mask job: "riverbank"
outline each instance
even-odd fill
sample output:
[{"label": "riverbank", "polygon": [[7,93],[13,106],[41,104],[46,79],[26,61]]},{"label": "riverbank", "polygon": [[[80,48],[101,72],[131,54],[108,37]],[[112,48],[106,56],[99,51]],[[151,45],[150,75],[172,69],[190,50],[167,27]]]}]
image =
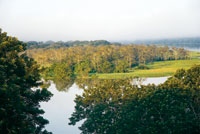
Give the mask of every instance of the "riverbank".
[{"label": "riverbank", "polygon": [[[77,77],[84,78],[88,79],[94,76],[100,79],[120,79],[134,77],[161,77],[172,76],[176,71],[177,70],[183,68],[183,69],[187,69],[195,65],[196,63],[196,65],[200,64],[200,52],[195,51],[190,51],[189,54],[190,59],[182,60],[162,61],[158,61],[146,64],[143,67],[143,69],[138,69],[141,67],[137,66],[133,68],[127,70],[129,71],[125,73],[90,73],[89,76],[87,74],[85,75],[74,74],[74,79]],[[50,71],[48,75],[45,75],[45,73],[42,73],[42,77],[46,79],[50,79],[52,80],[54,79],[53,75],[54,76],[53,71]]]},{"label": "riverbank", "polygon": [[176,71],[177,70],[183,68],[183,69],[187,69],[193,66],[194,65],[199,65],[200,63],[200,59],[195,58],[193,59],[183,60],[169,61],[165,61],[153,62],[146,65],[146,67],[149,69],[139,69],[133,68],[127,73],[110,73],[96,74],[98,78],[103,79],[119,79],[133,77],[137,77],[135,76],[142,77],[159,77],[172,76]]},{"label": "riverbank", "polygon": [[198,51],[190,51],[189,54],[190,57],[193,58],[200,58],[200,52]]}]

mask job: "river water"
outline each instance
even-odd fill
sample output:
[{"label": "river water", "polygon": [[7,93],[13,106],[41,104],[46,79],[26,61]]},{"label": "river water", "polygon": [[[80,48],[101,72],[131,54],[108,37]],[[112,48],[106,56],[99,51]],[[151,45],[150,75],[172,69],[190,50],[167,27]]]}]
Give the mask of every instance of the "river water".
[{"label": "river water", "polygon": [[[80,134],[81,131],[77,128],[81,125],[81,122],[77,124],[75,125],[77,126],[72,126],[68,125],[69,121],[69,119],[74,110],[74,106],[75,106],[74,100],[76,96],[76,94],[81,95],[83,91],[83,90],[79,88],[76,84],[74,84],[70,87],[68,91],[58,91],[54,83],[51,83],[50,87],[47,89],[53,93],[53,97],[49,100],[51,101],[41,103],[41,107],[45,112],[44,117],[49,120],[50,123],[46,126],[46,129],[54,134]],[[143,82],[144,85],[155,83],[156,85],[162,83],[167,80],[168,77],[157,77],[155,78],[146,78]]]},{"label": "river water", "polygon": [[[47,102],[43,102],[41,103],[41,107],[45,112],[44,117],[49,120],[50,123],[46,126],[46,129],[54,134],[80,134],[81,131],[77,128],[81,125],[81,122],[77,124],[75,125],[77,126],[72,126],[68,125],[69,121],[69,119],[74,110],[74,106],[75,106],[74,100],[76,96],[76,94],[81,95],[83,91],[83,90],[78,87],[75,83],[71,85],[69,84],[65,84],[72,86],[66,91],[60,91],[56,89],[56,85],[53,83],[51,83],[50,87],[47,89],[53,93],[53,97]],[[168,77],[158,77],[154,78],[148,78],[142,83],[143,85],[152,84],[157,84],[155,85],[162,83],[167,80]],[[200,52],[200,48],[193,48],[195,49],[189,48],[184,48],[191,51],[196,51]]]},{"label": "river water", "polygon": [[200,52],[200,45],[199,48],[189,48],[185,47],[184,49],[191,51],[195,51]]}]

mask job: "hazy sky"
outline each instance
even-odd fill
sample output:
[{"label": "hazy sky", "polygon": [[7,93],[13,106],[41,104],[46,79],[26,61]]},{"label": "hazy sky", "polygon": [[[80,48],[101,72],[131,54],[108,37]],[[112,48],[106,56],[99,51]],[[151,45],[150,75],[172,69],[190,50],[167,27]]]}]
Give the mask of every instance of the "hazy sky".
[{"label": "hazy sky", "polygon": [[193,37],[200,36],[200,0],[0,0],[0,27],[10,35],[18,37],[21,40],[27,41],[32,40],[41,41],[52,40],[57,41],[61,40],[65,41],[70,40],[94,40],[103,39],[112,41],[127,40],[161,38],[186,37]]}]

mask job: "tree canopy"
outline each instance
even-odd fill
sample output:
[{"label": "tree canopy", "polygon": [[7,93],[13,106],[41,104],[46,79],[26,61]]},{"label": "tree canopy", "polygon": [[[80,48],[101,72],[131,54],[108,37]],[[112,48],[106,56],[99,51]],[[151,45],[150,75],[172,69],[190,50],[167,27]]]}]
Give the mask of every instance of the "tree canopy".
[{"label": "tree canopy", "polygon": [[78,121],[84,120],[80,128],[82,134],[100,134],[104,133],[115,134],[141,134],[145,133],[154,134],[158,134],[162,133],[167,134],[185,133],[192,134],[196,134],[200,132],[200,105],[199,101],[200,93],[199,95],[200,87],[200,65],[192,67],[188,70],[184,70],[182,69],[176,72],[174,76],[170,77],[166,82],[157,86],[153,85],[141,86],[133,85],[131,79],[121,80],[103,80],[94,82],[89,85],[84,86],[84,93],[76,97],[75,102],[76,103],[75,110],[70,119],[70,125],[75,125]]},{"label": "tree canopy", "polygon": [[[75,76],[82,77],[90,75],[88,74],[101,73],[123,73],[128,72],[132,69],[137,66],[142,67],[142,64],[144,69],[148,69],[144,65],[157,61],[180,60],[189,58],[188,52],[182,48],[173,48],[157,46],[151,45],[153,46],[137,45],[129,45],[123,46],[113,45],[109,45],[104,45],[94,46],[90,45],[86,46],[80,46],[64,47],[57,49],[41,49],[43,48],[35,49],[30,49],[26,51],[28,56],[33,58],[42,66],[47,67],[47,71],[43,71],[47,77],[53,77],[57,75],[57,73],[64,72],[57,76],[62,76],[67,73],[67,77],[69,76]],[[60,72],[56,71],[57,69],[58,67]]]},{"label": "tree canopy", "polygon": [[16,38],[9,36],[4,32],[0,28],[0,132],[3,134],[48,134],[49,132],[44,129],[44,124],[48,124],[48,120],[44,119],[41,115],[45,112],[40,108],[40,102],[44,101],[48,101],[52,95],[47,89],[41,89],[37,88],[43,83],[39,82],[40,80],[39,67],[34,60],[26,56],[24,52],[26,48],[26,44],[20,41]]},{"label": "tree canopy", "polygon": [[99,45],[107,45],[111,44],[111,43],[105,40],[101,40],[87,41],[82,41],[76,40],[78,41],[69,41],[65,42],[61,41],[56,42],[52,41],[41,42],[33,41],[28,41],[27,43],[27,47],[28,49],[41,48],[50,49],[55,48],[55,49],[63,47],[81,46],[88,45],[98,46]]},{"label": "tree canopy", "polygon": [[112,43],[108,41],[104,40],[85,41],[78,41],[80,40],[73,41],[69,41],[65,42],[61,41],[53,42],[55,41],[48,41],[44,42],[30,41],[27,42],[27,48],[29,49],[40,48],[44,48],[48,49],[53,48],[69,47],[74,46],[84,46],[91,45],[95,46],[104,45],[108,45],[112,44],[121,45],[135,44],[140,45],[142,44],[147,45],[152,45],[152,44],[160,46],[160,45],[165,46],[185,47],[192,48],[199,48],[200,46],[200,37],[195,37],[193,38],[172,38],[160,39],[144,40],[126,41],[124,41]]}]

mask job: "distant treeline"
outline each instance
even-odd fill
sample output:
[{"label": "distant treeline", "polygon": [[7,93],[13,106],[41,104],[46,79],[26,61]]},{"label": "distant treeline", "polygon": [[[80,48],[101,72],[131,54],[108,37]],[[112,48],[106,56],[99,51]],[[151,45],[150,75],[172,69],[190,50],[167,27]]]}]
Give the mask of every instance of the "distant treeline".
[{"label": "distant treeline", "polygon": [[181,47],[188,47],[199,48],[200,46],[200,37],[198,38],[185,38],[169,39],[151,40],[143,40],[129,41],[115,42],[115,43],[104,40],[85,41],[78,41],[80,40],[74,41],[69,41],[65,42],[61,41],[56,42],[52,41],[41,42],[33,41],[26,42],[27,44],[27,48],[29,49],[40,48],[44,48],[48,49],[53,48],[67,47],[76,46],[93,45],[94,46],[105,45],[109,45],[113,44],[118,45],[125,45],[129,44],[142,45],[140,44],[147,45],[159,45]]},{"label": "distant treeline", "polygon": [[140,40],[129,42],[124,42],[124,44],[131,43],[138,44],[153,45],[151,44],[158,45],[165,45],[169,46],[182,47],[187,47],[200,48],[200,37],[195,37],[197,38],[182,38],[168,39],[152,40]]},{"label": "distant treeline", "polygon": [[[66,72],[70,72],[74,74],[78,74],[99,73],[111,73],[115,72],[118,73],[127,72],[129,69],[138,65],[144,65],[151,62],[156,61],[176,60],[188,58],[188,52],[182,48],[170,48],[166,46],[164,47],[160,46],[130,45],[120,45],[122,46],[114,45],[105,45],[95,46],[90,45],[86,46],[82,46],[64,47],[56,49],[43,49],[45,48],[31,49],[27,50],[28,56],[34,58],[40,65],[47,66],[51,66],[53,71],[56,68],[57,71],[53,72],[64,72],[60,70],[66,70]],[[144,68],[146,66],[140,66]],[[69,76],[73,75],[70,73]]]},{"label": "distant treeline", "polygon": [[97,46],[100,45],[107,45],[111,44],[111,43],[105,40],[101,40],[89,41],[80,41],[76,40],[78,41],[69,41],[65,42],[61,41],[56,42],[52,41],[41,42],[33,41],[25,42],[27,43],[27,47],[28,49],[39,48],[48,48],[46,49],[53,48],[67,47],[76,46],[91,45]]}]

